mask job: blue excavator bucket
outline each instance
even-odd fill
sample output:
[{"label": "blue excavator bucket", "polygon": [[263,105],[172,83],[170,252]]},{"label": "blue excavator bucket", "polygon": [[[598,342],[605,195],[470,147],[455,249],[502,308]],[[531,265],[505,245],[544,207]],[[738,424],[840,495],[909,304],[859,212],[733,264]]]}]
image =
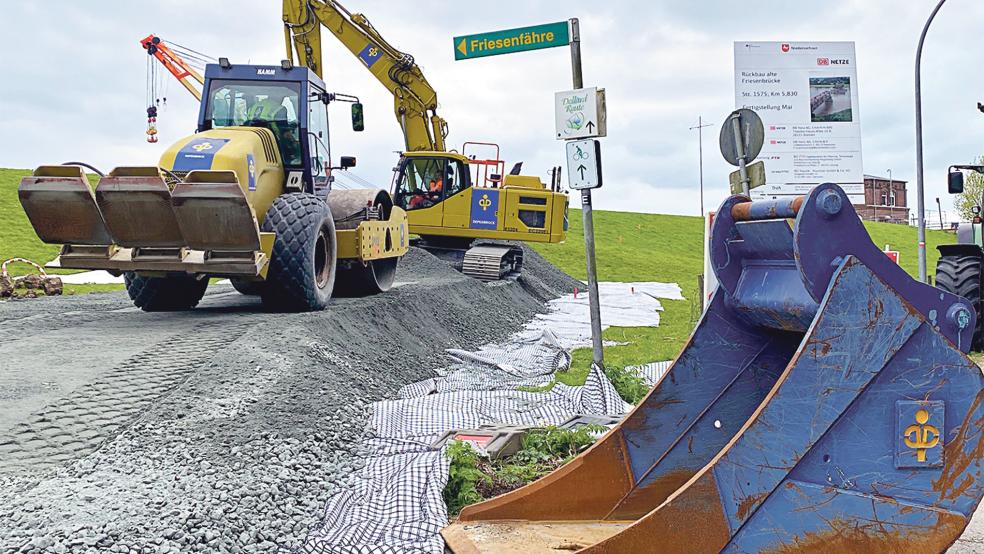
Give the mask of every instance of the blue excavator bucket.
[{"label": "blue excavator bucket", "polygon": [[981,465],[984,454],[984,375],[967,356],[975,321],[973,306],[962,298],[913,280],[873,244],[846,195],[837,185],[825,184],[796,199],[752,202],[741,196],[730,197],[719,209],[711,232],[710,255],[719,286],[692,336],[663,379],[624,421],[583,454],[557,471],[525,487],[462,510],[458,521],[442,532],[454,552],[555,552],[558,548],[588,552],[678,552],[849,551],[942,552],[959,537],[984,494]]}]

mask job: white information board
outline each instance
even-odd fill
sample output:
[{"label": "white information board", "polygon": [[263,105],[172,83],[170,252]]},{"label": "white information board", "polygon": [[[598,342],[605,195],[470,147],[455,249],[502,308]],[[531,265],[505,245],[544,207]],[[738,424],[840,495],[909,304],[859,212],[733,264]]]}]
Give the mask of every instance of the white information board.
[{"label": "white information board", "polygon": [[734,42],[736,107],[753,109],[762,118],[765,131],[764,145],[758,159],[765,162],[767,184],[751,191],[752,198],[759,199],[804,194],[817,184],[832,182],[839,184],[855,203],[864,203],[864,191],[858,99],[858,84],[854,42]]}]

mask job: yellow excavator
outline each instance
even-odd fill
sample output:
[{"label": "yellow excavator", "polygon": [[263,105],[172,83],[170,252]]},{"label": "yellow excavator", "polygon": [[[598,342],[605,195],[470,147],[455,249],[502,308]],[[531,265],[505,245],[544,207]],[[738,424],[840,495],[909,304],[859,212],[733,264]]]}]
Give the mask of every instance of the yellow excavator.
[{"label": "yellow excavator", "polygon": [[322,76],[321,26],[327,29],[393,94],[395,114],[405,138],[405,148],[396,167],[391,193],[395,204],[407,212],[410,232],[420,237],[413,242],[449,261],[465,274],[484,280],[495,280],[518,276],[522,265],[522,249],[514,245],[485,242],[494,240],[557,243],[565,240],[568,223],[568,196],[560,190],[558,174],[547,187],[538,177],[519,175],[521,162],[505,175],[505,162],[500,158],[498,146],[490,143],[465,142],[460,152],[447,150],[445,142],[448,132],[447,122],[437,114],[438,97],[411,55],[398,50],[383,38],[364,15],[350,12],[333,0],[283,0],[283,17],[288,63],[304,66]]}]

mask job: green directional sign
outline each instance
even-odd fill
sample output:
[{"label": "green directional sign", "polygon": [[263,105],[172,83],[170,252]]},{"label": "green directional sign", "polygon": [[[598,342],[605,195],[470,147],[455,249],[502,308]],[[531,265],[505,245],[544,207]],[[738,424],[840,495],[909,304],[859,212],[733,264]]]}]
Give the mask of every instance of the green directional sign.
[{"label": "green directional sign", "polygon": [[554,23],[457,37],[453,38],[455,59],[461,60],[547,48],[566,46],[570,43],[568,21]]}]

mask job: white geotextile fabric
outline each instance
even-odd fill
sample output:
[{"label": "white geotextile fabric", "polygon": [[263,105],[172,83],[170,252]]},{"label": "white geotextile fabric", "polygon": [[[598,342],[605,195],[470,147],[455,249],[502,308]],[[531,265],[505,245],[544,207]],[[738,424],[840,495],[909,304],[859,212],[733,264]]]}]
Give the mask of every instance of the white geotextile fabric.
[{"label": "white geotextile fabric", "polygon": [[61,279],[64,284],[123,284],[124,280],[123,276],[114,276],[105,271],[100,270],[96,271],[87,271],[73,274],[61,275],[56,275]]},{"label": "white geotextile fabric", "polygon": [[[569,368],[571,348],[590,344],[590,326],[586,294],[558,298],[548,304],[548,313],[540,315],[504,343],[486,345],[475,352],[448,350],[451,364],[436,377],[401,387],[395,399],[373,403],[369,425],[376,437],[369,446],[375,453],[363,468],[327,503],[325,520],[309,536],[301,551],[313,553],[396,553],[413,552],[443,554],[445,545],[438,532],[447,524],[448,514],[442,495],[450,465],[442,450],[431,445],[448,430],[488,425],[542,426],[559,424],[574,415],[622,415],[630,409],[603,373],[592,368],[583,386],[573,387],[558,383],[546,392],[529,392],[516,389],[552,383],[555,373]],[[661,305],[657,297],[682,300],[679,285],[658,283],[601,283],[599,287],[603,326],[658,326]],[[655,383],[668,367],[667,361],[633,368],[649,383]]]},{"label": "white geotextile fabric", "polygon": [[[599,284],[600,305],[603,327],[657,327],[659,323],[659,311],[662,311],[662,305],[658,299],[684,300],[680,287],[674,283],[637,283],[603,282]],[[551,330],[562,343],[572,347],[590,343],[591,338],[590,334],[589,295],[583,292],[575,296],[570,294],[548,302],[550,309],[547,313],[537,315],[533,322],[527,326],[527,333],[545,329]]]}]

